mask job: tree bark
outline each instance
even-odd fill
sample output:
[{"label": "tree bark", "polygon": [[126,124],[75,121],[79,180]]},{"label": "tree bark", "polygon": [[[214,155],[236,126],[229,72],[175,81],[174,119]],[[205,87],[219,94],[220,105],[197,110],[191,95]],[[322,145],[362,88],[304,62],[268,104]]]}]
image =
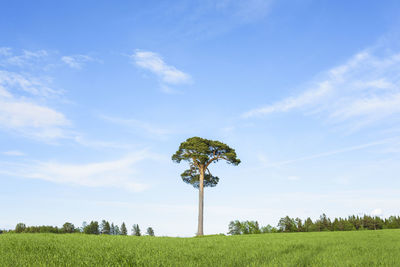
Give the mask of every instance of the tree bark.
[{"label": "tree bark", "polygon": [[204,198],[204,178],[205,168],[201,166],[200,171],[199,192],[199,206],[198,223],[198,227],[197,236],[201,236],[204,234],[203,231],[203,216]]}]

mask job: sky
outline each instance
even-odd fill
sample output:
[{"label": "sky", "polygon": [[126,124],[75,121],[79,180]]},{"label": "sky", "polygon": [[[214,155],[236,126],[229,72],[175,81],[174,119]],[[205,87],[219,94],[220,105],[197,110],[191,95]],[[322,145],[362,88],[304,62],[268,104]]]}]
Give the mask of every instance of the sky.
[{"label": "sky", "polygon": [[119,224],[125,222],[130,230],[135,223],[144,230],[151,225],[156,235],[193,236],[197,231],[198,191],[181,180],[180,174],[188,167],[187,163],[176,164],[170,160],[180,143],[193,136],[222,141],[235,149],[242,162],[238,167],[219,162],[209,170],[221,178],[217,187],[205,189],[204,234],[226,233],[231,220],[256,220],[262,225],[276,226],[280,218],[286,216],[317,219],[324,212],[330,218],[366,214],[386,217],[400,214],[400,16],[400,1],[281,1],[275,0],[136,1],[117,3],[113,1],[16,1],[1,0],[0,9],[0,229],[13,229],[17,223],[60,226],[67,221],[81,227],[83,221],[106,220]]}]

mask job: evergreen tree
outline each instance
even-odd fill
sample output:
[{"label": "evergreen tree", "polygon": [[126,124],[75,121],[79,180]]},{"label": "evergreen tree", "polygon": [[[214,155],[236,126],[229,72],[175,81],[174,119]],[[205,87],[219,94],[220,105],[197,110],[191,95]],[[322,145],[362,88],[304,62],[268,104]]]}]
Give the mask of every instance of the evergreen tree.
[{"label": "evergreen tree", "polygon": [[118,225],[115,225],[114,228],[114,235],[120,235],[121,233],[121,232]]},{"label": "evergreen tree", "polygon": [[132,235],[139,236],[141,236],[141,232],[138,224],[134,224],[132,230]]},{"label": "evergreen tree", "polygon": [[84,233],[87,234],[94,234],[98,235],[100,233],[99,229],[99,225],[97,221],[91,221],[91,223],[87,225],[86,226],[84,229]]},{"label": "evergreen tree", "polygon": [[302,220],[300,218],[296,218],[295,220],[296,228],[298,232],[302,232],[303,230]]},{"label": "evergreen tree", "polygon": [[237,221],[231,221],[229,224],[229,229],[228,234],[235,235],[240,235],[241,233],[241,227],[242,229],[240,221],[236,220]]},{"label": "evergreen tree", "polygon": [[209,168],[210,164],[214,162],[215,163],[221,160],[224,160],[235,166],[242,162],[237,157],[235,150],[231,148],[227,145],[221,142],[197,137],[192,137],[181,143],[177,152],[172,156],[172,160],[177,163],[179,163],[183,160],[189,162],[189,168],[181,174],[182,180],[196,188],[199,189],[199,203],[198,226],[197,235],[199,236],[203,235],[203,219],[204,197],[204,187],[213,187],[217,185],[219,178],[211,174]]},{"label": "evergreen tree", "polygon": [[75,232],[75,226],[71,223],[68,222],[64,223],[64,224],[62,228],[62,231],[65,233],[71,233]]},{"label": "evergreen tree", "polygon": [[293,219],[288,216],[285,217],[280,219],[279,223],[278,224],[279,230],[285,232],[294,232],[296,228],[296,225],[294,219]]},{"label": "evergreen tree", "polygon": [[103,234],[110,235],[111,233],[111,229],[110,225],[108,221],[102,220],[101,227],[101,234]]},{"label": "evergreen tree", "polygon": [[146,232],[148,236],[154,236],[154,229],[153,231],[152,227],[148,227]]},{"label": "evergreen tree", "polygon": [[128,234],[126,226],[124,222],[123,222],[121,226],[121,235],[127,235]]},{"label": "evergreen tree", "polygon": [[271,233],[273,228],[272,226],[268,224],[267,226],[261,227],[261,233]]},{"label": "evergreen tree", "polygon": [[304,225],[304,231],[307,232],[311,231],[313,227],[313,223],[311,219],[311,218],[308,217],[305,222]]},{"label": "evergreen tree", "polygon": [[115,227],[113,222],[110,227],[110,233],[111,235],[115,235]]},{"label": "evergreen tree", "polygon": [[15,228],[15,232],[17,233],[21,233],[25,231],[26,229],[26,225],[23,223],[18,223]]}]

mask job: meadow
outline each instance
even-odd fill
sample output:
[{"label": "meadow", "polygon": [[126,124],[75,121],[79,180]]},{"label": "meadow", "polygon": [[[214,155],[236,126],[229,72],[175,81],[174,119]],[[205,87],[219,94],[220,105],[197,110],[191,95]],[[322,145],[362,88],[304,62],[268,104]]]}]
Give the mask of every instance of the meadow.
[{"label": "meadow", "polygon": [[0,234],[0,266],[400,266],[400,230],[391,230],[332,232],[300,233],[283,233],[233,236],[210,236],[187,238],[137,236],[122,236],[71,234]]}]

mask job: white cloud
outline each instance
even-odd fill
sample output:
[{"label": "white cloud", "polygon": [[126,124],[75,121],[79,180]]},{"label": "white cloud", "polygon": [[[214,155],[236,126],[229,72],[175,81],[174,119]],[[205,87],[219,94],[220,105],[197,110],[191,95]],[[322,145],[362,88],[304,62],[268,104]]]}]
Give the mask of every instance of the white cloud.
[{"label": "white cloud", "polygon": [[138,50],[131,56],[134,61],[136,65],[151,72],[155,74],[160,78],[162,82],[169,84],[179,84],[190,83],[191,79],[190,75],[180,70],[173,66],[166,64],[161,56],[156,53],[148,51],[140,51]]},{"label": "white cloud", "polygon": [[61,59],[62,61],[70,67],[76,69],[81,69],[86,62],[94,61],[95,60],[91,57],[86,55],[75,55],[71,56],[63,56]]},{"label": "white cloud", "polygon": [[23,170],[16,171],[15,175],[21,177],[43,180],[56,183],[92,187],[111,187],[124,189],[129,191],[138,192],[145,190],[149,188],[149,184],[140,182],[138,180],[139,173],[137,165],[140,162],[150,159],[158,159],[157,156],[144,152],[139,152],[116,160],[83,164],[69,164],[54,162],[37,162],[34,164],[24,166]]},{"label": "white cloud", "polygon": [[289,175],[288,180],[293,181],[297,181],[301,179],[297,176],[290,176]]},{"label": "white cloud", "polygon": [[247,112],[243,114],[243,117],[246,118],[274,113],[279,112],[286,112],[296,108],[302,107],[306,105],[311,104],[323,97],[327,95],[332,89],[330,83],[323,82],[318,85],[317,88],[307,91],[295,97],[290,97],[283,100],[274,104],[261,108],[252,110]]},{"label": "white cloud", "polygon": [[[70,125],[70,123],[63,114],[53,109],[42,104],[37,104],[33,97],[49,97],[60,93],[44,85],[36,79],[12,72],[4,71],[0,71],[0,128],[14,131],[25,136],[41,139],[52,139],[65,137],[65,127]],[[12,92],[20,93],[24,92],[28,94],[27,96],[15,96]]]},{"label": "white cloud", "polygon": [[1,153],[8,156],[25,156],[25,153],[21,152],[22,151],[13,150],[11,151],[5,151]]},{"label": "white cloud", "polygon": [[22,50],[22,53],[19,55],[13,55],[10,48],[2,48],[0,51],[1,51],[0,55],[4,56],[5,58],[1,60],[0,61],[0,65],[12,65],[20,67],[32,66],[33,65],[35,61],[41,60],[49,55],[47,51],[45,50],[32,51],[26,50]]},{"label": "white cloud", "polygon": [[295,110],[299,110],[303,111],[307,114],[316,114],[323,115],[329,123],[338,124],[345,124],[353,130],[356,130],[369,124],[382,122],[383,119],[389,119],[393,116],[400,113],[400,54],[386,54],[383,56],[378,56],[380,50],[375,52],[366,50],[354,56],[344,64],[334,68],[321,75],[323,77],[316,80],[301,93],[297,96],[289,97],[267,106],[246,112],[241,116],[246,118],[269,115],[273,113],[288,112]]},{"label": "white cloud", "polygon": [[[9,91],[22,91],[30,94],[35,96],[48,97],[56,95],[60,95],[62,92],[53,89],[45,85],[43,82],[36,78],[29,76],[26,74],[23,75],[18,73],[2,70],[0,70],[0,95],[6,96],[4,92]],[[7,94],[9,97],[10,95],[8,92]]]},{"label": "white cloud", "polygon": [[0,127],[8,129],[14,130],[24,135],[37,138],[52,138],[50,139],[65,137],[62,127],[70,124],[63,114],[47,107],[28,102],[15,100],[13,101],[4,101],[0,100]]}]

